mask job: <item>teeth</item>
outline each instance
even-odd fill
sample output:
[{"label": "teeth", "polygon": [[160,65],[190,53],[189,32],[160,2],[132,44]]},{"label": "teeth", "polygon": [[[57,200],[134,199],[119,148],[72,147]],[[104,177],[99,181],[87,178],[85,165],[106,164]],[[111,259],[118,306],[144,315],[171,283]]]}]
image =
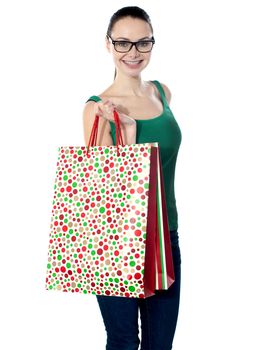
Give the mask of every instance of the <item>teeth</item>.
[{"label": "teeth", "polygon": [[130,64],[137,64],[142,61],[124,61],[125,63]]}]

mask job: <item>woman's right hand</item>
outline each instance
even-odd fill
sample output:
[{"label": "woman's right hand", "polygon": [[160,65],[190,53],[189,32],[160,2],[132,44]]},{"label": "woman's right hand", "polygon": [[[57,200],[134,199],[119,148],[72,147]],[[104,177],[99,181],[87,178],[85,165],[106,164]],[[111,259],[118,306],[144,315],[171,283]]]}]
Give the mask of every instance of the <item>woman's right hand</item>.
[{"label": "woman's right hand", "polygon": [[99,102],[95,103],[94,108],[94,113],[110,121],[111,121],[115,122],[114,117],[114,109],[118,112],[121,125],[121,128],[126,130],[130,130],[131,129],[136,128],[136,120],[123,113],[118,111],[117,106],[109,100],[104,101],[106,102]]}]

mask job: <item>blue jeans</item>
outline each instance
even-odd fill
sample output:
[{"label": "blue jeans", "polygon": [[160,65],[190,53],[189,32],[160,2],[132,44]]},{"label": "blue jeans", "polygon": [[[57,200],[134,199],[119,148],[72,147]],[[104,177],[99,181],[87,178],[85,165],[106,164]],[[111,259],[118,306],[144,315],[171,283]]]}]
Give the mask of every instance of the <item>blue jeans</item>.
[{"label": "blue jeans", "polygon": [[107,339],[106,350],[138,350],[140,342],[138,324],[138,312],[140,309],[141,325],[141,345],[140,350],[171,350],[176,327],[179,309],[180,293],[181,269],[181,259],[179,243],[179,236],[177,230],[170,231],[173,257],[175,277],[175,281],[168,290],[160,291],[156,291],[155,295],[145,299],[120,297],[114,296],[96,296],[103,319],[107,335]]}]

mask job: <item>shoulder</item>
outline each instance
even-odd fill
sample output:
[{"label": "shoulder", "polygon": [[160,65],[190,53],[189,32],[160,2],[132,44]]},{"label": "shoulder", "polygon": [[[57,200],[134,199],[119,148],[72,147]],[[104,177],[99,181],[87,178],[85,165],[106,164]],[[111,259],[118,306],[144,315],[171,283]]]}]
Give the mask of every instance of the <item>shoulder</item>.
[{"label": "shoulder", "polygon": [[172,95],[170,90],[166,84],[160,82],[161,85],[164,91],[166,99],[167,99],[168,104],[170,104]]}]

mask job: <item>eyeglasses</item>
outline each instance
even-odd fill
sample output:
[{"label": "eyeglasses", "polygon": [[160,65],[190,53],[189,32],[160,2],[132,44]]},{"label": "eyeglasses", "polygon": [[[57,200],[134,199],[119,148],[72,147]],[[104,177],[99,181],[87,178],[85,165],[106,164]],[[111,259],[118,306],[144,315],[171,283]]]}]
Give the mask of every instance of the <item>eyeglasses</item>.
[{"label": "eyeglasses", "polygon": [[142,53],[146,53],[151,51],[155,42],[155,40],[153,36],[152,39],[148,40],[143,40],[135,42],[120,40],[114,40],[108,35],[106,35],[106,37],[111,39],[112,43],[113,44],[116,51],[121,53],[125,53],[130,51],[135,44],[136,50]]}]

